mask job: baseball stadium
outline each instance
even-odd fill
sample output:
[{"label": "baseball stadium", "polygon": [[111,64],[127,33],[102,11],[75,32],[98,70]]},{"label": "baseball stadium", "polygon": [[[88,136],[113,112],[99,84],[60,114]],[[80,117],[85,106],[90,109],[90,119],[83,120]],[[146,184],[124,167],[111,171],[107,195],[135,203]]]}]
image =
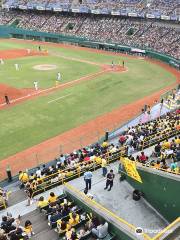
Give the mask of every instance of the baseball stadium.
[{"label": "baseball stadium", "polygon": [[179,0],[0,0],[0,240],[93,240],[97,239],[112,240],[180,240],[180,4]]}]

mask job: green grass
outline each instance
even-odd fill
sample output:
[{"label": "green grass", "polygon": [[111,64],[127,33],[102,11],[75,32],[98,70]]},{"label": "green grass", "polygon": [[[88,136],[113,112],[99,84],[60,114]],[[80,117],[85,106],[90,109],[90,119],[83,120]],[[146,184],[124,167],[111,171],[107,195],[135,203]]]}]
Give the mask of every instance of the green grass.
[{"label": "green grass", "polygon": [[[118,73],[108,73],[90,81],[84,82],[64,90],[59,90],[46,96],[42,96],[22,103],[12,107],[0,111],[0,123],[1,127],[0,136],[1,141],[0,148],[0,159],[2,159],[64,132],[110,111],[123,105],[144,97],[165,87],[175,81],[175,77],[170,73],[158,66],[147,62],[143,60],[136,60],[123,57],[128,68],[128,72],[120,74]],[[104,63],[109,63],[113,60],[117,61],[122,60],[122,57],[111,56],[104,54],[99,54],[71,49],[55,48],[51,47],[49,50],[51,54],[59,55],[59,57],[55,56],[47,57],[36,57],[25,59],[21,59],[17,60],[22,62],[24,68],[16,74],[22,74],[15,79],[13,79],[14,70],[12,66],[15,60],[9,60],[6,71],[12,67],[11,80],[0,77],[2,82],[5,80],[10,81],[13,86],[20,87],[27,87],[32,86],[32,78],[42,79],[40,84],[43,88],[51,86],[56,72],[37,73],[32,71],[32,66],[38,64],[42,61],[46,61],[50,62],[55,61],[58,65],[63,73],[63,81],[69,81],[98,70],[99,67],[74,61],[64,60],[60,56],[74,57],[80,59],[84,59],[95,62]],[[48,103],[48,102],[70,93],[68,97],[60,99],[54,102]],[[0,68],[0,75],[2,73]]]},{"label": "green grass", "polygon": [[[53,56],[48,56],[40,57],[37,56],[33,57],[29,57],[10,60],[6,60],[4,65],[0,65],[0,82],[5,83],[11,86],[18,88],[33,88],[33,83],[36,79],[40,88],[48,88],[54,86],[57,74],[60,71],[62,75],[62,83],[74,80],[91,73],[99,71],[99,66],[91,65],[86,63],[82,64],[81,62],[76,61],[66,60],[62,58]],[[41,64],[52,64],[57,66],[57,69],[46,71],[42,71],[33,69],[33,66]],[[14,64],[18,63],[20,67],[20,71],[16,71]]]}]

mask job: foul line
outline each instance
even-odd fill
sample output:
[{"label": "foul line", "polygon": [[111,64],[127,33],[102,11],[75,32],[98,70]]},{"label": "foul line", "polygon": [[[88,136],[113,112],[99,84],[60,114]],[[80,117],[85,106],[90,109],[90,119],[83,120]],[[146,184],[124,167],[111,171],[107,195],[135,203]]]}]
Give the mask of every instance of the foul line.
[{"label": "foul line", "polygon": [[[87,75],[75,80],[70,81],[62,84],[59,84],[59,86],[56,86],[48,88],[43,90],[39,90],[27,95],[14,99],[10,100],[10,103],[15,103],[22,100],[30,98],[34,96],[39,96],[44,93],[48,93],[54,90],[60,89],[67,86],[74,86],[72,85],[78,82],[82,82],[84,80],[89,80],[94,78],[100,75],[105,73],[106,71],[107,73],[107,70],[103,70],[92,74]],[[0,104],[0,107],[2,107],[8,104],[4,103],[1,103],[3,104]]]},{"label": "foul line", "polygon": [[67,97],[73,94],[68,94],[66,95],[65,95],[50,101],[48,101],[48,104],[59,100]]}]

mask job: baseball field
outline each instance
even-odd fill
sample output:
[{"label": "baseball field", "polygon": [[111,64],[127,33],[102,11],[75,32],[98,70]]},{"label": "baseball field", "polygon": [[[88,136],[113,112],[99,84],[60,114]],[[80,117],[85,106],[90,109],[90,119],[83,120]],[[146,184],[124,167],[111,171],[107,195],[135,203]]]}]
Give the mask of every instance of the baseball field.
[{"label": "baseball field", "polygon": [[[146,100],[146,96],[153,96],[157,98],[159,94],[171,87],[178,81],[176,72],[162,64],[138,57],[93,50],[64,45],[50,44],[41,43],[41,52],[38,48],[40,43],[10,40],[0,40],[0,59],[3,59],[4,64],[0,64],[0,137],[1,141],[0,148],[0,158],[1,160],[63,133],[102,116],[133,103],[137,103],[134,107],[138,112],[141,108],[137,101]],[[6,106],[4,99],[5,93],[9,97],[11,104]],[[62,77],[57,86],[56,79],[59,71]],[[34,82],[38,81],[38,90],[34,90]],[[19,70],[15,70],[15,64],[18,64]],[[124,69],[122,65],[123,60],[125,64]],[[110,66],[113,60],[114,67]]]}]

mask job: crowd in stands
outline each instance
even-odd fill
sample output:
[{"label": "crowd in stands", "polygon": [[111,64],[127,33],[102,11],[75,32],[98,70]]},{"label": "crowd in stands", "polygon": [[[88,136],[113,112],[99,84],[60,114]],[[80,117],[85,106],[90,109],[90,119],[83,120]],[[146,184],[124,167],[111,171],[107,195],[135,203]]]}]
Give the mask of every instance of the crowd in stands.
[{"label": "crowd in stands", "polygon": [[72,8],[78,8],[91,10],[96,9],[106,10],[110,11],[115,10],[115,11],[119,10],[124,11],[134,12],[138,14],[152,14],[156,15],[160,14],[168,16],[171,15],[179,14],[179,1],[177,0],[153,0],[147,3],[147,1],[143,0],[88,0],[84,0],[80,1],[74,0],[65,0],[61,1],[53,0],[41,0],[37,1],[29,0],[5,0],[4,3],[18,5],[26,5],[35,6],[37,5],[49,8],[53,7]]},{"label": "crowd in stands", "polygon": [[9,213],[7,213],[7,215],[2,216],[2,220],[0,226],[0,240],[21,240],[30,239],[34,234],[32,227],[32,224],[30,220],[26,220],[23,226],[22,226],[21,222],[21,218],[19,215],[18,218],[13,218],[11,214]]},{"label": "crowd in stands", "polygon": [[103,160],[108,157],[107,155],[115,153],[119,151],[119,147],[112,144],[109,146],[107,142],[103,142],[102,146],[98,143],[88,147],[75,151],[70,154],[62,155],[56,160],[56,164],[48,166],[44,165],[40,168],[39,166],[36,171],[28,175],[26,172],[19,171],[19,179],[21,183],[21,187],[25,187],[26,191],[28,194],[29,200],[28,204],[30,204],[30,200],[31,200],[33,196],[33,192],[37,191],[44,187],[44,184],[48,185],[52,185],[58,182],[62,182],[65,180],[69,179],[75,175],[77,177],[84,173],[87,169],[95,169],[102,164]]},{"label": "crowd in stands", "polygon": [[153,14],[160,14],[168,16],[171,14],[175,15],[175,14],[179,15],[179,1],[177,0],[155,0],[148,6],[146,6],[145,11],[146,13]]},{"label": "crowd in stands", "polygon": [[[57,183],[62,183],[75,177],[78,177],[88,170],[94,170],[100,167],[104,170],[109,162],[116,160],[118,155],[126,156],[130,159],[145,164],[149,161],[149,156],[145,156],[143,149],[157,144],[151,157],[155,160],[151,162],[154,167],[158,162],[160,168],[177,173],[179,173],[180,167],[178,163],[180,160],[180,137],[178,134],[180,127],[180,117],[179,110],[177,110],[160,117],[154,120],[143,122],[141,122],[135,126],[127,128],[119,137],[119,143],[116,147],[114,144],[108,144],[105,140],[101,145],[97,143],[93,145],[75,151],[69,154],[63,155],[63,154],[57,159],[53,165],[38,167],[35,172],[28,175],[26,172],[19,172],[19,178],[22,187],[25,187],[29,199],[28,204],[30,204],[31,200],[35,194],[41,192],[40,190],[45,188],[45,185],[49,186],[53,186]],[[144,115],[150,115],[151,110],[148,105],[147,108],[142,110]],[[138,151],[142,152],[136,158],[132,155]],[[103,176],[106,175],[103,171]]]},{"label": "crowd in stands", "polygon": [[[82,237],[88,236],[92,233],[96,238],[103,238],[107,236],[108,232],[108,223],[104,221],[100,221],[96,216],[91,213],[87,213],[83,211],[81,207],[75,204],[73,200],[70,199],[63,195],[58,197],[52,191],[46,201],[43,196],[38,199],[38,205],[37,205],[41,212],[45,214],[48,220],[48,225],[52,228],[56,228],[55,230],[60,236],[64,235],[65,237],[62,239],[71,240],[79,240],[84,238]],[[77,228],[78,225],[78,230]]]},{"label": "crowd in stands", "polygon": [[57,33],[68,35],[72,35],[81,37],[86,38],[90,40],[95,40],[105,42],[111,42],[143,48],[150,48],[155,50],[172,56],[180,60],[180,29],[178,25],[162,24],[156,22],[145,20],[135,20],[131,18],[106,17],[102,17],[93,15],[89,16],[85,15],[82,16],[78,15],[65,15],[56,13],[28,12],[11,11],[7,13],[4,9],[0,16],[0,24],[12,24],[18,18],[18,27],[33,30],[38,30],[46,32]]}]

